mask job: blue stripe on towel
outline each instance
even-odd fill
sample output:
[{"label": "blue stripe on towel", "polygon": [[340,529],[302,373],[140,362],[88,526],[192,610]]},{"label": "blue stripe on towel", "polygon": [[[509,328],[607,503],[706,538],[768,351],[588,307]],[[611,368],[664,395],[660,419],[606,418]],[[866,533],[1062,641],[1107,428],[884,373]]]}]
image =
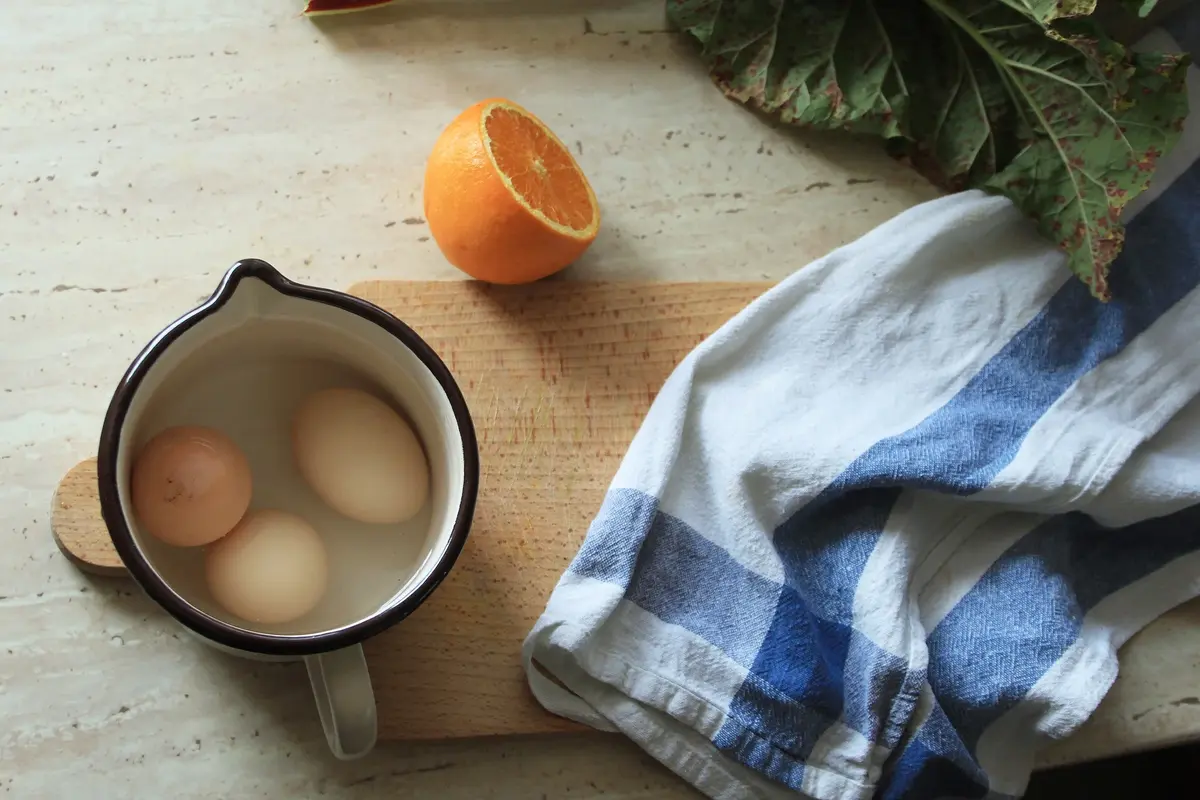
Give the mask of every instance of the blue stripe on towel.
[{"label": "blue stripe on towel", "polygon": [[[1085,614],[1101,600],[1175,558],[1200,547],[1200,508],[1194,507],[1169,516],[1151,520],[1117,531],[1105,531],[1085,516],[1074,514],[1050,519],[1011,548],[930,635],[930,684],[938,699],[933,713],[918,733],[894,758],[881,795],[886,800],[919,800],[956,793],[964,797],[983,797],[986,783],[973,754],[981,734],[1005,712],[1017,704],[1075,640]],[[1194,164],[1127,226],[1127,244],[1111,271],[1115,300],[1107,306],[1098,306],[1091,328],[1119,329],[1123,341],[1129,341],[1196,287],[1200,273],[1200,164]],[[980,672],[980,667],[1000,664],[1013,667]],[[1029,583],[1015,583],[1022,575]]]},{"label": "blue stripe on towel", "polygon": [[935,706],[921,729],[921,734],[902,750],[887,769],[887,773],[880,789],[876,794],[879,800],[916,800],[920,798],[982,798],[987,794],[986,777],[968,753],[941,708]]},{"label": "blue stripe on towel", "polygon": [[732,660],[747,668],[753,661],[772,618],[782,586],[739,565],[727,552],[693,531],[686,523],[657,511],[657,499],[635,490],[613,490],[608,494],[584,544],[569,569],[575,574],[626,586],[626,598],[666,622],[679,625],[721,649]]},{"label": "blue stripe on towel", "polygon": [[[727,723],[717,737],[718,746],[739,747],[738,741],[747,737],[762,737],[797,759],[807,758],[820,735],[843,714],[847,693],[844,672],[851,645],[854,597],[859,579],[898,494],[898,490],[876,489],[837,499],[795,516],[776,533],[775,545],[784,566],[786,583],[769,629],[745,683],[732,702]],[[905,683],[905,663],[863,639],[860,645],[870,653],[863,659],[872,663],[873,689],[864,687],[862,677],[857,675],[852,686],[857,693],[883,692],[885,684],[898,685]],[[860,702],[851,702],[858,718],[850,722],[872,732],[882,723],[874,714],[864,713]],[[806,524],[810,526],[806,535],[797,528]]]},{"label": "blue stripe on towel", "polygon": [[[797,728],[781,729],[775,722],[795,719],[798,709],[806,709],[813,719],[835,719],[842,713],[847,688],[841,681],[851,637],[841,628],[852,621],[854,596],[867,558],[879,537],[901,486],[965,495],[983,489],[1013,459],[1032,426],[1080,377],[1121,349],[1197,286],[1200,270],[1195,260],[1183,266],[1173,257],[1185,241],[1195,253],[1200,245],[1200,211],[1193,200],[1200,196],[1200,163],[1190,169],[1128,226],[1130,239],[1136,241],[1136,256],[1123,256],[1112,270],[1113,302],[1104,305],[1094,300],[1079,281],[1067,281],[1041,312],[972,378],[950,401],[906,433],[879,442],[857,458],[822,494],[778,528],[773,542],[785,566],[787,588],[744,690],[735,697],[727,727],[717,738],[730,748],[749,730],[802,758],[807,756],[823,729],[819,723],[802,725],[805,741],[796,742]],[[881,672],[866,679],[880,694],[898,680],[912,689],[911,676],[899,676],[881,660]],[[810,670],[800,659],[814,651],[821,653],[824,683],[795,679]],[[870,714],[844,720],[867,737],[877,731],[882,720]],[[781,699],[763,690],[762,682],[774,686]],[[903,694],[895,699],[906,707],[914,698]],[[864,692],[861,679],[853,691]]]},{"label": "blue stripe on towel", "polygon": [[972,754],[984,730],[1020,701],[1078,638],[1086,614],[1100,601],[1181,556],[1200,548],[1200,505],[1166,517],[1148,520],[1122,529],[1105,529],[1086,515],[1074,513],[1051,518],[1021,539],[999,558],[927,638],[930,651],[929,682],[947,716]]},{"label": "blue stripe on towel", "polygon": [[1100,314],[1117,318],[1113,324],[1122,325],[1123,339],[1127,342],[1154,323],[1163,313],[1193,290],[1200,282],[1200,160],[1181,174],[1161,195],[1126,226],[1126,246],[1112,267],[1111,280],[1114,298],[1110,304],[1096,304]]},{"label": "blue stripe on towel", "polygon": [[751,664],[769,625],[781,591],[779,584],[754,573],[736,562],[726,551],[696,533],[684,523],[659,512],[648,537],[626,594],[627,599],[666,622],[679,625],[720,648],[726,656],[746,668]]},{"label": "blue stripe on towel", "polygon": [[1113,356],[1198,285],[1200,263],[1179,264],[1178,254],[1182,247],[1195,254],[1200,246],[1200,161],[1183,173],[1161,197],[1127,226],[1130,245],[1112,268],[1113,302],[1097,303],[1081,282],[1067,281],[1037,316],[1003,348],[949,402],[904,434],[880,441],[852,463],[824,494],[831,497],[856,488],[902,486],[965,495],[982,490],[1012,459],[1031,428],[1071,385],[1105,359]]},{"label": "blue stripe on towel", "polygon": [[953,784],[964,798],[985,796],[987,782],[975,758],[977,745],[985,730],[1022,701],[1079,637],[1087,613],[1102,600],[1200,547],[1200,505],[1169,515],[1119,529],[1106,529],[1084,514],[1074,513],[1050,518],[1013,545],[990,568],[927,638],[930,654],[928,680],[935,697],[935,708],[914,739],[893,759],[882,796],[886,800],[938,798]]},{"label": "blue stripe on towel", "polygon": [[568,569],[575,574],[618,585],[628,588],[637,561],[638,553],[645,539],[649,535],[657,513],[657,500],[640,492],[629,490],[614,490],[607,493],[582,545]]}]

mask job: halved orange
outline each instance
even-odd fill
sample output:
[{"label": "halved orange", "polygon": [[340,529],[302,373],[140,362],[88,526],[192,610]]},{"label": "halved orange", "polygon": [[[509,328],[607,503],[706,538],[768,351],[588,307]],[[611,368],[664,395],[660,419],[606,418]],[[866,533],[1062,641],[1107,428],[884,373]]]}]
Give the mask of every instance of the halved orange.
[{"label": "halved orange", "polygon": [[424,189],[424,210],[431,234],[448,261],[474,278],[494,283],[512,284],[536,281],[566,267],[583,253],[599,233],[600,213],[595,194],[567,147],[540,120],[516,104],[502,99],[489,99],[472,106],[457,117],[439,137],[427,162]]}]

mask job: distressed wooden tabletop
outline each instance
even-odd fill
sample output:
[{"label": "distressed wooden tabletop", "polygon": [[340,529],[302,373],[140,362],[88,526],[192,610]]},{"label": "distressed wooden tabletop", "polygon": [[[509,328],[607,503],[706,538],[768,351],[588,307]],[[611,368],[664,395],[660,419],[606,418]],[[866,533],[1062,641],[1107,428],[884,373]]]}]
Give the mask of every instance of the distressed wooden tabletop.
[{"label": "distressed wooden tabletop", "polygon": [[[46,521],[58,477],[93,450],[111,387],[136,351],[160,327],[210,292],[224,269],[238,257],[262,256],[296,279],[339,288],[369,278],[458,278],[431,243],[420,212],[423,159],[443,125],[462,108],[489,95],[509,96],[541,116],[575,149],[603,204],[606,226],[592,251],[564,277],[682,280],[774,280],[934,193],[922,181],[867,143],[778,131],[720,97],[685,43],[664,30],[660,0],[455,0],[404,2],[382,11],[312,22],[299,16],[301,0],[211,0],[205,3],[41,1],[0,3],[0,406],[0,788],[15,797],[140,796],[148,786],[169,797],[496,797],[661,798],[694,796],[684,784],[617,736],[589,735],[384,746],[362,762],[336,763],[328,756],[301,667],[233,660],[192,641],[127,583],[85,578],[56,551]],[[1200,607],[1192,604],[1153,624],[1124,649],[1120,681],[1089,726],[1045,755],[1046,764],[1147,747],[1200,735],[1195,671],[1200,660]]]}]

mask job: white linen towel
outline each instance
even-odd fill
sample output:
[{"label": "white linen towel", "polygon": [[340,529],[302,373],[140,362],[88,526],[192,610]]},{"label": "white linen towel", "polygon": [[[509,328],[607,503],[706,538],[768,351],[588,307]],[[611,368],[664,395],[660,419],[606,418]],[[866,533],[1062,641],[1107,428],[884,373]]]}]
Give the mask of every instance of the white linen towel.
[{"label": "white linen towel", "polygon": [[1021,796],[1039,743],[1071,733],[1095,709],[1117,674],[1116,649],[1140,626],[1200,592],[1200,169],[1200,138],[1191,124],[1128,228],[1127,249],[1113,270],[1113,302],[1098,304],[1007,200],[969,191],[918,206],[800,271],[759,299],[694,350],[669,377],[629,450],[584,543],[523,646],[533,693],[550,711],[626,735],[711,797],[909,798]]}]

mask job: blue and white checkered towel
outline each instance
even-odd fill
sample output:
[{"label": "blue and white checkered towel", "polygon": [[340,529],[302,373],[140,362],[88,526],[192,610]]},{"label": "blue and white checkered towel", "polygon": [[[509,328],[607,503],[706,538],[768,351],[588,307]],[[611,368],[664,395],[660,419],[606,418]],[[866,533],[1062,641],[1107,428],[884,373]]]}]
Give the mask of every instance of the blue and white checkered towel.
[{"label": "blue and white checkered towel", "polygon": [[1040,743],[1073,732],[1097,706],[1117,674],[1117,647],[1155,616],[1200,593],[1200,168],[1200,133],[1190,124],[1184,141],[1162,165],[1154,188],[1127,213],[1128,244],[1113,273],[1114,302],[1098,304],[1007,200],[970,192],[925,203],[802,270],[752,304],[689,355],[667,381],[633,442],[585,541],[524,646],[529,679],[538,700],[554,712],[627,736],[712,797],[912,798],[1021,796]]}]

